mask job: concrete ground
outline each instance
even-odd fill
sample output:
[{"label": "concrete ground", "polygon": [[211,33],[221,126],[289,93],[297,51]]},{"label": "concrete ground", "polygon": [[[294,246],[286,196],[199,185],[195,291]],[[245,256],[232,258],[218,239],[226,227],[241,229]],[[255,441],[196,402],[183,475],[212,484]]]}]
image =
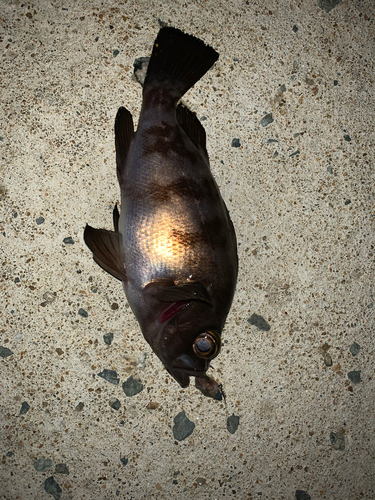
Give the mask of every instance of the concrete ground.
[{"label": "concrete ground", "polygon": [[[188,1],[92,1],[2,0],[0,5],[1,35],[0,83],[1,87],[1,192],[0,447],[0,498],[8,500],[91,499],[180,499],[371,500],[375,498],[374,429],[374,101],[375,8],[373,0]],[[84,224],[112,228],[112,206],[120,197],[116,178],[113,124],[118,106],[127,106],[137,123],[141,104],[141,87],[133,76],[134,59],[149,55],[156,35],[163,22],[203,39],[220,53],[220,60],[183,99],[206,128],[212,170],[230,211],[237,232],[240,267],[236,296],[223,334],[224,346],[210,373],[225,387],[226,403],[206,398],[192,385],[185,391],[170,377],[143,338],[119,282],[98,268],[83,241]]]}]

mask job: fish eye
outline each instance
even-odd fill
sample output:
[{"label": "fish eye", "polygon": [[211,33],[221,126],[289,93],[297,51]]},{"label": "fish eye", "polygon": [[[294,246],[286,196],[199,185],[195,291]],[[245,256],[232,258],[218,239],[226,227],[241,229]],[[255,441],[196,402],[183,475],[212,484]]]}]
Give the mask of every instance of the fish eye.
[{"label": "fish eye", "polygon": [[215,331],[206,331],[198,336],[195,340],[193,344],[193,350],[196,355],[201,358],[208,359],[212,359],[217,356],[220,350],[220,338],[219,334]]}]

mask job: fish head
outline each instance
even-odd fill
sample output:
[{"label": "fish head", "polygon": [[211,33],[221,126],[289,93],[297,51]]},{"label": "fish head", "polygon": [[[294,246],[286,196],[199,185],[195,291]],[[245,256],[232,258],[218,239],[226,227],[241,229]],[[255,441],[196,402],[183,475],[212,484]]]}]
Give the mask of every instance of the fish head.
[{"label": "fish head", "polygon": [[[219,321],[215,319],[215,308],[207,291],[201,284],[193,284],[178,290],[171,286],[170,291],[176,300],[170,301],[157,301],[152,309],[158,312],[142,328],[145,337],[172,377],[184,388],[188,386],[190,381],[189,376],[201,378],[205,376],[211,360],[219,354],[221,346],[221,332],[222,326]],[[172,298],[164,289],[161,294],[157,292],[156,297]]]},{"label": "fish head", "polygon": [[[172,317],[168,319],[157,328],[152,336],[148,339],[153,349],[161,360],[169,373],[184,388],[189,385],[189,377],[205,377],[210,361],[218,355],[221,347],[221,340],[219,330],[212,326],[212,321],[206,321],[212,316],[212,306],[191,301]],[[183,305],[178,303],[171,306],[178,308]]]}]

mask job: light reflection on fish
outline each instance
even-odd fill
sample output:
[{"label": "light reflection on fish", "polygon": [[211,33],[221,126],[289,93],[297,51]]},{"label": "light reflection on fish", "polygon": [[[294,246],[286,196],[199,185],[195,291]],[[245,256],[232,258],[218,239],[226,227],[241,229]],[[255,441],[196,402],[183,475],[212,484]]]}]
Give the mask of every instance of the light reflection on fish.
[{"label": "light reflection on fish", "polygon": [[235,232],[224,202],[210,171],[204,128],[194,114],[178,103],[179,99],[206,73],[219,57],[217,52],[200,40],[177,29],[167,27],[161,29],[155,41],[143,89],[143,102],[137,131],[135,133],[131,113],[122,106],[118,111],[115,122],[115,135],[117,174],[121,192],[121,215],[114,209],[114,231],[93,228],[87,225],[84,234],[85,242],[93,253],[94,259],[103,269],[122,281],[129,304],[138,320],[145,338],[171,375],[185,388],[189,385],[189,376],[195,376],[197,388],[206,396],[219,398],[219,384],[206,374],[210,362],[220,351],[222,330],[232,302],[237,278],[238,264]]}]

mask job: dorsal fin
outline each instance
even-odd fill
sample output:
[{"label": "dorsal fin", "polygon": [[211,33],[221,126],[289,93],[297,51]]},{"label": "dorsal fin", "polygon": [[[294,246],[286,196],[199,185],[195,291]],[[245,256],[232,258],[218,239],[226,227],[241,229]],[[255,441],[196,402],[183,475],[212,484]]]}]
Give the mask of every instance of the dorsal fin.
[{"label": "dorsal fin", "polygon": [[114,229],[116,233],[119,233],[119,221],[120,215],[116,204],[113,211],[113,219]]},{"label": "dorsal fin", "polygon": [[134,136],[134,127],[131,113],[124,107],[120,107],[115,118],[115,141],[116,155],[117,175],[120,187],[124,179],[124,173],[126,166],[126,161],[130,146]]},{"label": "dorsal fin", "polygon": [[122,281],[126,281],[126,272],[123,261],[123,252],[122,235],[116,232],[103,229],[97,229],[87,225],[84,232],[84,240],[86,244],[90,249],[92,251],[95,262],[107,272],[116,278]]},{"label": "dorsal fin", "polygon": [[183,129],[191,141],[200,152],[203,157],[209,165],[209,161],[208,154],[206,148],[206,135],[205,130],[201,123],[194,113],[185,106],[179,104],[176,109],[176,114],[177,120],[179,124]]}]

